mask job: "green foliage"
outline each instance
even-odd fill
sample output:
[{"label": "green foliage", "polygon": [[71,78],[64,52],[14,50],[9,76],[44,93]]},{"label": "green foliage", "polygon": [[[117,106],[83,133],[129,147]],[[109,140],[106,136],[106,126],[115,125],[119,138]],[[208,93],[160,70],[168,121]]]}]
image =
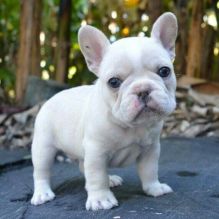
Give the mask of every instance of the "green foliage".
[{"label": "green foliage", "polygon": [[14,86],[15,81],[15,77],[14,73],[6,68],[0,68],[0,81],[1,86],[7,90],[12,89]]},{"label": "green foliage", "polygon": [[95,80],[96,78],[93,74],[88,71],[83,57],[80,50],[78,42],[77,34],[80,27],[81,27],[81,23],[86,17],[87,12],[88,14],[88,1],[86,0],[75,0],[72,6],[72,16],[71,23],[75,25],[71,25],[71,38],[72,44],[70,52],[70,66],[75,66],[77,70],[76,74],[71,78],[68,78],[67,81],[70,85],[75,86],[82,84],[88,84]]},{"label": "green foliage", "polygon": [[75,0],[73,4],[72,5],[72,16],[71,23],[75,25],[71,25],[71,37],[73,44],[76,43],[77,43],[77,34],[76,34],[79,29],[81,25],[81,21],[84,19],[86,14],[87,14],[88,10],[88,1],[86,0]]},{"label": "green foliage", "polygon": [[[107,35],[111,41],[124,37],[131,36],[144,35],[148,36],[150,34],[151,24],[147,16],[142,19],[142,16],[147,15],[147,8],[148,0],[78,0],[72,0],[71,33],[71,42],[69,74],[67,72],[67,83],[73,86],[91,83],[96,77],[88,71],[83,57],[78,44],[77,34],[82,22],[83,21],[99,28]],[[0,79],[1,83],[0,86],[7,90],[13,88],[15,80],[16,59],[19,37],[20,5],[21,1],[13,0],[1,0],[0,9]],[[55,78],[55,62],[55,51],[57,44],[57,30],[58,26],[57,21],[60,0],[51,0],[43,1],[42,11],[42,31],[45,35],[45,42],[41,43],[41,60],[45,61],[46,64],[41,66],[41,72],[46,71],[50,76],[50,78]],[[176,1],[170,0],[163,0],[163,11],[171,11],[176,12]],[[212,78],[214,79],[218,79],[218,71],[219,67],[218,56],[214,56],[214,60]],[[206,1],[207,3],[206,10],[214,10],[219,23],[219,11],[216,7],[216,4],[212,5],[211,1]],[[188,1],[188,7],[189,13],[191,16],[193,1]],[[116,17],[112,16],[112,11],[116,11]],[[219,31],[217,31],[217,38],[219,35]]]},{"label": "green foliage", "polygon": [[19,1],[11,0],[13,1],[2,0],[0,6],[0,45],[0,79],[1,83],[0,86],[6,90],[13,88],[15,79],[14,68],[15,70],[15,58],[17,49],[18,39],[19,16],[18,10],[19,11],[20,6]]}]

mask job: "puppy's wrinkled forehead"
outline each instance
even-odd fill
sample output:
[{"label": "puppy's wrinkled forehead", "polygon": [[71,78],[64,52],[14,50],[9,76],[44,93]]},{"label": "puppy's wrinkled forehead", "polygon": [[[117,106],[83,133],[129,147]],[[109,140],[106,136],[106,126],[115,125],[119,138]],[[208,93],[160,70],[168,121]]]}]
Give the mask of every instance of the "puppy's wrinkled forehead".
[{"label": "puppy's wrinkled forehead", "polygon": [[101,73],[103,77],[117,74],[126,76],[130,74],[139,73],[143,71],[154,71],[157,67],[165,65],[171,65],[171,61],[169,56],[165,49],[157,42],[154,39],[145,37],[144,38],[138,37],[129,37],[131,38],[126,38],[119,40],[114,43],[110,45],[102,62],[101,67]]},{"label": "puppy's wrinkled forehead", "polygon": [[144,37],[132,37],[119,40],[111,45],[107,38],[102,32],[95,28],[88,25],[80,28],[78,35],[79,42],[81,50],[85,58],[89,70],[101,78],[104,76],[104,72],[115,71],[116,68],[119,73],[120,68],[126,68],[126,75],[130,71],[137,72],[141,69],[147,68],[150,71],[154,71],[160,66],[168,65],[175,56],[175,42],[177,35],[177,21],[175,15],[169,12],[167,12],[160,16],[153,25],[150,38]]}]

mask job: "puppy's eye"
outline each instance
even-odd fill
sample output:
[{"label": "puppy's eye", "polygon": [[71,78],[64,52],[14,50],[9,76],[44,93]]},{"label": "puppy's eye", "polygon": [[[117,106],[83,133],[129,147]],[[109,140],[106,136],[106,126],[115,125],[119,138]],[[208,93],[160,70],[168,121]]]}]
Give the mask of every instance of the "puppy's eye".
[{"label": "puppy's eye", "polygon": [[158,73],[157,73],[160,77],[165,78],[169,76],[171,72],[170,68],[168,67],[161,67],[158,71]]},{"label": "puppy's eye", "polygon": [[114,77],[112,79],[111,77],[108,81],[108,85],[112,88],[116,88],[120,87],[121,83],[122,85],[122,80],[118,78]]}]

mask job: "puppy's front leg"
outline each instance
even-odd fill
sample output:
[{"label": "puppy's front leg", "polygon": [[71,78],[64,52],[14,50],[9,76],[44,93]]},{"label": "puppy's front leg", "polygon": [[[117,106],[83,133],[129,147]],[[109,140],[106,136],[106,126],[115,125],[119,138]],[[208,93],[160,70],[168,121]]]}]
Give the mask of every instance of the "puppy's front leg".
[{"label": "puppy's front leg", "polygon": [[109,209],[113,207],[118,205],[118,203],[112,192],[110,191],[109,186],[109,178],[107,172],[107,158],[106,153],[101,150],[101,146],[98,149],[96,145],[88,145],[85,147],[84,170],[86,181],[86,188],[88,195],[87,201],[86,204],[86,210],[90,210]]},{"label": "puppy's front leg", "polygon": [[156,197],[164,194],[172,192],[172,190],[167,184],[161,183],[159,182],[158,177],[158,164],[160,152],[160,144],[158,143],[152,146],[151,146],[149,150],[141,154],[137,161],[137,165],[138,171],[142,184],[143,189],[146,194]]}]

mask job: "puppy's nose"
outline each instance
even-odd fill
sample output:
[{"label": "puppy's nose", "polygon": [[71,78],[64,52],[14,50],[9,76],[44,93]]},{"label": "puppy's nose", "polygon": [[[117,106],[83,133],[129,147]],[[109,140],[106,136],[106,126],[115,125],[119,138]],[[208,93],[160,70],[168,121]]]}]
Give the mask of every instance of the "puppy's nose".
[{"label": "puppy's nose", "polygon": [[150,92],[148,89],[147,91],[143,91],[138,94],[138,96],[141,102],[142,101],[144,103],[145,103],[149,100],[148,99]]}]

